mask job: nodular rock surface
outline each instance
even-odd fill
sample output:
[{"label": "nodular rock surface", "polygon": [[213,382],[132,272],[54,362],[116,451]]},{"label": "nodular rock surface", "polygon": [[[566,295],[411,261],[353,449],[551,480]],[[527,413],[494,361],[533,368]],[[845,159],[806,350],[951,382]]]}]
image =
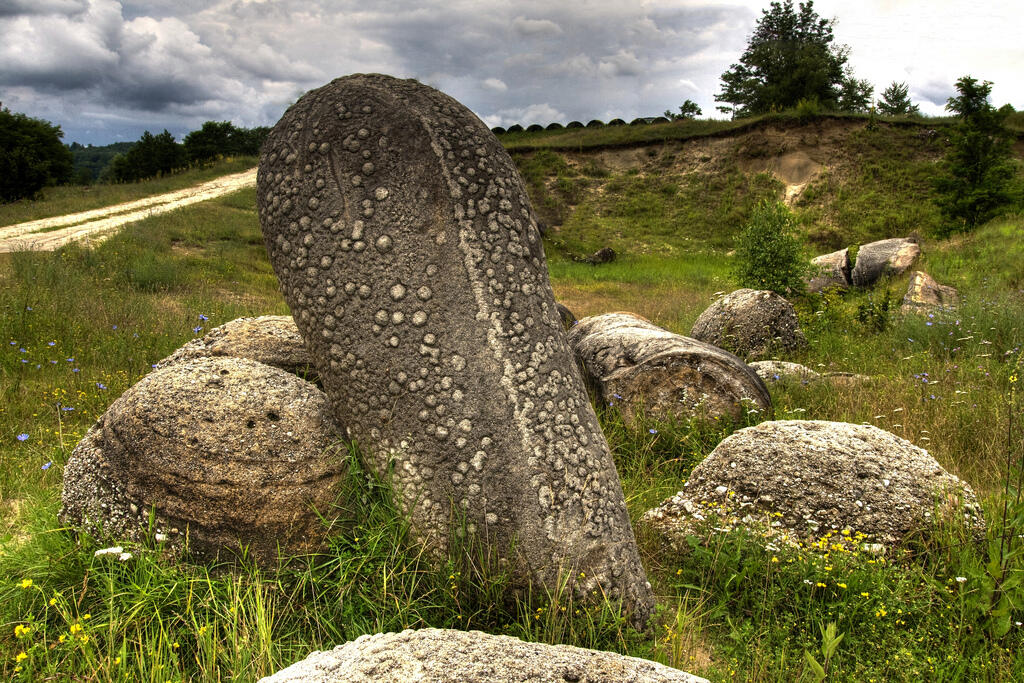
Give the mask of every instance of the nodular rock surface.
[{"label": "nodular rock surface", "polygon": [[60,519],[109,539],[141,542],[148,536],[150,509],[155,509],[155,532],[164,536],[173,551],[187,538],[190,550],[203,557],[214,557],[247,546],[253,557],[265,566],[276,566],[279,546],[288,555],[318,550],[326,530],[317,513],[330,517],[347,475],[347,451],[338,448],[341,437],[326,397],[316,386],[284,371],[246,359],[216,357],[185,360],[151,372],[116,400],[75,448],[65,468]]},{"label": "nodular rock surface", "polygon": [[807,341],[802,331],[793,305],[774,291],[748,289],[744,287],[719,298],[700,314],[691,330],[691,337],[725,349],[748,361],[766,359],[774,353],[787,353],[807,347]]},{"label": "nodular rock surface", "polygon": [[191,340],[166,358],[153,365],[158,369],[177,362],[198,358],[223,356],[227,357],[246,358],[296,374],[312,381],[313,363],[291,316],[262,316],[238,318],[212,329],[203,337]]},{"label": "nodular rock surface", "polygon": [[495,682],[574,683],[707,683],[706,679],[647,660],[613,653],[569,646],[525,642],[512,636],[486,634],[482,632],[427,628],[385,634],[365,635],[331,650],[313,652],[305,659],[261,680],[261,683],[408,683],[416,681],[435,683],[491,683]]},{"label": "nodular rock surface", "polygon": [[949,521],[964,524],[982,539],[985,525],[975,494],[965,482],[944,470],[928,452],[878,427],[837,422],[788,420],[766,422],[737,431],[720,443],[693,471],[681,491],[644,516],[645,521],[673,541],[710,513],[769,518],[773,524],[805,540],[846,529],[864,534],[884,547],[895,545],[915,532],[928,532],[934,527],[936,511]]},{"label": "nodular rock surface", "polygon": [[884,276],[898,275],[907,271],[920,255],[921,251],[917,242],[909,238],[892,238],[861,245],[857,251],[856,262],[851,274],[852,285],[859,287],[867,287],[872,285]]},{"label": "nodular rock surface", "polygon": [[701,341],[669,332],[640,317],[627,313],[611,313],[582,319],[569,331],[569,343],[602,404],[617,407],[628,425],[634,422],[638,408],[648,416],[657,418],[722,417],[741,419],[751,407],[771,412],[772,405],[769,392],[754,370],[733,354]]},{"label": "nodular rock surface", "polygon": [[258,172],[258,210],[271,263],[338,419],[359,444],[374,471],[389,479],[417,537],[443,551],[455,530],[487,545],[520,583],[554,591],[565,575],[579,594],[603,593],[621,600],[636,622],[645,622],[654,601],[640,559],[614,463],[569,350],[552,293],[535,216],[514,163],[485,125],[458,101],[420,83],[378,75],[352,75],[308,93],[287,111],[265,142]]}]

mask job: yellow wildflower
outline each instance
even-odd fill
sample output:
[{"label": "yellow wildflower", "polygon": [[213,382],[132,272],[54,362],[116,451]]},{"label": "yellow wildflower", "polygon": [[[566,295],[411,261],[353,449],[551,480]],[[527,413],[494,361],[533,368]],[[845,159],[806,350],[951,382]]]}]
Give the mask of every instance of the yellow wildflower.
[{"label": "yellow wildflower", "polygon": [[17,654],[15,658],[16,662],[20,663],[21,662],[28,658],[28,655],[23,651],[22,651]]},{"label": "yellow wildflower", "polygon": [[31,631],[31,627],[19,624],[15,626],[14,633],[15,637],[20,637],[27,634]]},{"label": "yellow wildflower", "polygon": [[83,627],[79,624],[75,623],[77,624],[72,624],[69,629],[71,634],[75,634],[82,631]]},{"label": "yellow wildflower", "polygon": [[120,664],[121,662],[121,657],[119,656],[113,660],[113,663],[115,666]]},{"label": "yellow wildflower", "polygon": [[861,595],[862,597],[866,598],[870,597],[870,593],[868,592],[862,592]]},{"label": "yellow wildflower", "polygon": [[33,583],[33,579],[24,579],[20,582],[19,586],[23,589],[26,589],[32,587]]}]

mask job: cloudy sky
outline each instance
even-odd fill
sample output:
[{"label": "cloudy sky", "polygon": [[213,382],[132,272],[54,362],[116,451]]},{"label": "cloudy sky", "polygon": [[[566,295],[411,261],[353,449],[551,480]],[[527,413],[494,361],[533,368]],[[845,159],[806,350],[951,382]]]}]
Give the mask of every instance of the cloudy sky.
[{"label": "cloudy sky", "polygon": [[[722,72],[738,59],[767,0],[421,0],[0,0],[0,101],[6,107],[62,125],[66,142],[101,144],[138,138],[144,130],[169,130],[179,138],[208,120],[230,120],[240,126],[272,125],[301,93],[342,75],[357,72],[382,72],[421,80],[461,100],[491,126],[656,115],[692,98],[712,117]],[[848,45],[855,75],[875,83],[876,95],[893,80],[908,82],[911,96],[926,114],[940,114],[957,78],[966,74],[994,82],[992,102],[1024,108],[1024,19],[1019,0],[956,2],[945,0],[817,0],[814,7],[823,17],[834,18],[837,42]]]}]

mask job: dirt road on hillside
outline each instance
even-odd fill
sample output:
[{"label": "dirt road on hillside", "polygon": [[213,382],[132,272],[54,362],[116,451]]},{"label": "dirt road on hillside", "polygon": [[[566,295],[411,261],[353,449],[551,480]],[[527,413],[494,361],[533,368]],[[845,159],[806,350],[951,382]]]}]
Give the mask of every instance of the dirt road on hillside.
[{"label": "dirt road on hillside", "polygon": [[254,168],[240,173],[224,176],[194,187],[123,203],[105,208],[0,227],[0,253],[19,251],[52,251],[72,241],[83,241],[89,243],[97,243],[105,239],[127,224],[255,185],[257,172]]}]

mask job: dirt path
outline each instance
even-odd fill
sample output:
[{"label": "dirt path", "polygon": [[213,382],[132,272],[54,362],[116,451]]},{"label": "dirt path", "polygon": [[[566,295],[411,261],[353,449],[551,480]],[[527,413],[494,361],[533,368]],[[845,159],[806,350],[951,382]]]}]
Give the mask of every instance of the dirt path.
[{"label": "dirt path", "polygon": [[101,242],[124,225],[199,202],[215,198],[254,185],[256,181],[256,168],[242,172],[221,177],[194,187],[132,201],[104,208],[17,224],[0,228],[0,253],[19,251],[52,251],[72,241]]}]

